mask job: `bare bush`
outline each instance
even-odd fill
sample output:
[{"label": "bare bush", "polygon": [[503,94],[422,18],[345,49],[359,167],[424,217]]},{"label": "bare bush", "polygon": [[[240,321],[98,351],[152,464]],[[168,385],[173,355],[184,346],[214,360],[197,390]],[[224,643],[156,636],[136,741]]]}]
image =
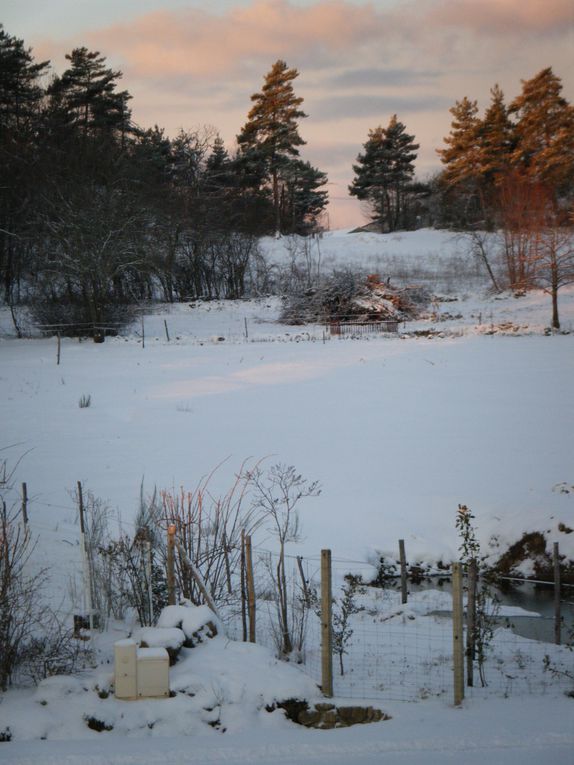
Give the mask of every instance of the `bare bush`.
[{"label": "bare bush", "polygon": [[95,337],[114,336],[135,320],[136,314],[134,305],[109,298],[103,299],[98,305],[98,315],[96,320],[83,303],[75,298],[70,298],[65,294],[66,286],[55,277],[53,281],[37,289],[29,308],[29,312],[34,322],[43,334],[51,336],[59,332],[62,336],[75,337]]},{"label": "bare bush", "polygon": [[299,235],[291,235],[284,238],[288,257],[287,263],[280,268],[277,281],[280,293],[290,295],[297,295],[318,285],[321,279],[322,258],[320,237],[316,236],[303,237]]},{"label": "bare bush", "polygon": [[46,608],[42,613],[42,629],[36,634],[29,637],[22,647],[20,653],[21,675],[37,683],[46,678],[58,674],[71,674],[86,666],[91,660],[91,653],[78,637],[73,628],[66,625],[57,614]]},{"label": "bare bush", "polygon": [[275,572],[271,571],[277,594],[277,624],[281,639],[281,653],[287,657],[294,649],[291,613],[285,563],[285,548],[288,543],[297,541],[299,534],[299,519],[297,506],[301,500],[307,497],[317,496],[320,492],[318,481],[310,482],[305,479],[291,466],[276,464],[264,472],[259,465],[244,474],[254,493],[252,501],[253,507],[267,519],[272,532],[279,542],[279,555]]},{"label": "bare bush", "polygon": [[166,603],[166,589],[164,567],[165,556],[159,526],[160,521],[156,493],[146,500],[142,488],[139,511],[136,520],[135,533],[127,534],[118,520],[118,531],[114,534],[111,530],[112,511],[108,505],[90,491],[86,491],[84,499],[85,535],[93,611],[100,616],[101,623],[112,616],[117,619],[123,619],[128,608],[135,611],[142,626],[153,625],[154,617]]},{"label": "bare bush", "polygon": [[31,575],[27,574],[34,545],[30,537],[23,529],[15,511],[8,511],[4,501],[0,496],[0,690],[5,690],[10,683],[16,668],[24,662],[23,647],[29,639],[30,634],[41,624],[43,609],[40,603],[40,592],[46,580],[46,570],[42,569]]},{"label": "bare bush", "polygon": [[5,691],[16,677],[26,677],[36,682],[52,674],[74,671],[88,659],[88,653],[83,645],[74,636],[72,629],[66,626],[61,617],[48,607],[43,599],[43,590],[48,580],[48,569],[35,567],[31,559],[35,545],[28,532],[23,529],[16,511],[8,511],[5,503],[0,495],[0,690]]},{"label": "bare bush", "polygon": [[[209,485],[215,471],[201,481],[193,491],[161,492],[163,526],[175,525],[177,539],[186,555],[200,574],[211,596],[216,603],[232,600],[238,589],[235,585],[238,581],[241,550],[241,532],[251,535],[262,522],[262,515],[258,508],[247,507],[244,500],[248,485],[243,467],[230,489],[221,497],[212,496]],[[178,587],[184,598],[196,604],[203,603],[202,593],[183,555],[177,554],[176,559],[176,577]]]}]

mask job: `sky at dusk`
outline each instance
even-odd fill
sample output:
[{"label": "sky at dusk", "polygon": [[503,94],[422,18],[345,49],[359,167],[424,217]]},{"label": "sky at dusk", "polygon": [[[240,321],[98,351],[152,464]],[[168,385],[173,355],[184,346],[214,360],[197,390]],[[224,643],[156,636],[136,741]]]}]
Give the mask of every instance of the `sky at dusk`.
[{"label": "sky at dusk", "polygon": [[173,137],[181,127],[189,131],[207,125],[215,126],[231,151],[250,107],[250,95],[261,88],[265,74],[278,58],[301,72],[294,86],[309,117],[301,122],[300,133],[307,142],[300,154],[329,175],[329,221],[332,229],[365,222],[357,202],[346,193],[353,176],[352,166],[371,128],[387,124],[394,113],[420,144],[416,175],[423,179],[440,166],[436,153],[450,127],[449,107],[464,95],[477,100],[482,111],[488,105],[490,88],[498,82],[509,101],[519,93],[522,79],[528,79],[549,65],[562,78],[565,97],[574,102],[574,0],[269,0],[19,0],[0,0],[0,19],[8,33],[24,39],[37,60],[50,59],[55,72],[61,73],[66,65],[64,55],[80,45],[102,52],[110,65],[124,71],[122,86],[134,96],[131,105],[134,119],[142,128],[157,124]]}]

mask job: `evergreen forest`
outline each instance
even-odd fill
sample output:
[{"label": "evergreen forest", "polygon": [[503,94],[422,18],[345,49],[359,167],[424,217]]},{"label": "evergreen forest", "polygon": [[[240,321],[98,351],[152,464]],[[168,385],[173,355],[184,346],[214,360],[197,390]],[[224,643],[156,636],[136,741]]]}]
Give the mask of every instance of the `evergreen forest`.
[{"label": "evergreen forest", "polygon": [[[133,305],[155,299],[170,302],[201,298],[237,298],[270,290],[269,275],[258,253],[257,240],[261,235],[313,235],[322,231],[328,199],[326,174],[304,159],[300,123],[307,117],[294,86],[300,72],[278,59],[264,77],[261,90],[251,95],[251,105],[231,155],[215,128],[207,127],[168,136],[161,126],[143,127],[134,123],[130,106],[133,97],[122,87],[122,73],[109,67],[104,55],[80,46],[66,56],[67,68],[60,75],[53,72],[48,61],[36,61],[30,48],[0,27],[0,295],[7,305],[30,304],[36,321],[45,328],[73,324],[75,334],[111,331],[132,318]],[[563,97],[561,80],[549,67],[522,83],[521,93],[508,103],[498,85],[491,89],[491,103],[481,117],[477,102],[465,97],[453,105],[451,129],[438,153],[443,169],[424,181],[414,177],[419,144],[395,114],[386,127],[371,128],[353,167],[354,179],[348,191],[363,203],[367,217],[378,231],[390,231],[430,226],[477,230],[501,228],[509,232],[571,226],[574,195],[574,107]],[[516,255],[514,284],[525,283],[527,262]]]}]

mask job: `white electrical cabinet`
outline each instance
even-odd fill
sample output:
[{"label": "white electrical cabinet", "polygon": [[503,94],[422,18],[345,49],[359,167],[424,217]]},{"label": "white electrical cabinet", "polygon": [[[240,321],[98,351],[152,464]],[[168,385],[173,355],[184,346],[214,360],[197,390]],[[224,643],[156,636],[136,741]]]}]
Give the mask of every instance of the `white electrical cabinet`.
[{"label": "white electrical cabinet", "polygon": [[121,699],[131,699],[169,696],[169,657],[167,651],[163,648],[138,648],[136,641],[129,639],[117,641],[114,646],[115,662],[115,697]]},{"label": "white electrical cabinet", "polygon": [[138,697],[164,697],[169,696],[169,658],[166,648],[141,648],[137,650],[137,683]]},{"label": "white electrical cabinet", "polygon": [[114,646],[115,662],[115,694],[117,698],[128,699],[137,698],[137,645],[134,640],[126,639],[116,642]]}]

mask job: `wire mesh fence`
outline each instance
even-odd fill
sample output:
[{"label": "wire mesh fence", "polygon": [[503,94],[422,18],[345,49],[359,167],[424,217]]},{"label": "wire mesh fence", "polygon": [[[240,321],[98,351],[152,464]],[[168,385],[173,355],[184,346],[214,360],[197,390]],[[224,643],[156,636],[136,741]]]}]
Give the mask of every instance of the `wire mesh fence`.
[{"label": "wire mesh fence", "polygon": [[[411,585],[407,604],[402,602],[399,586],[391,585],[383,589],[365,585],[361,577],[348,575],[348,570],[357,569],[357,562],[335,560],[333,582],[333,694],[343,697],[393,701],[414,701],[430,697],[451,698],[453,683],[453,645],[452,598],[448,581],[442,584],[432,580],[417,587]],[[554,598],[552,585],[519,584],[510,591],[497,593],[500,603],[489,612],[490,635],[485,647],[483,661],[475,660],[474,686],[464,690],[467,696],[514,696],[572,689],[574,677],[574,654],[568,645],[555,645]],[[30,521],[29,534],[42,539],[30,561],[31,572],[46,570],[45,592],[51,607],[70,623],[77,614],[87,614],[86,585],[79,526],[73,520],[48,522]],[[288,626],[293,650],[287,658],[301,666],[320,686],[322,682],[322,662],[320,557],[285,556]],[[256,641],[279,655],[283,653],[278,600],[278,552],[255,547],[254,552],[254,581],[256,596]],[[221,609],[230,639],[241,640],[245,637],[239,578],[234,578],[234,590]],[[574,608],[572,591],[564,588],[563,643],[571,643]]]},{"label": "wire mesh fence", "polygon": [[[453,647],[453,601],[449,582],[429,581],[411,589],[406,605],[402,603],[400,588],[391,584],[385,589],[364,586],[360,580],[343,576],[345,563],[339,563],[335,565],[333,599],[333,687],[335,696],[386,701],[415,701],[431,697],[452,699],[454,666]],[[538,591],[524,592],[531,586],[524,584],[521,597],[508,593],[499,602],[496,594],[487,602],[485,616],[488,632],[481,655],[473,660],[473,686],[465,688],[465,696],[513,696],[571,690],[573,684],[574,656],[570,645],[554,645],[554,618],[549,614],[553,598],[552,587],[548,586],[546,606]],[[290,659],[298,662],[320,687],[322,681],[322,647],[319,590],[319,560],[290,558],[287,565],[289,593],[296,649]],[[259,551],[257,561],[257,642],[279,653],[281,643],[277,625],[276,602],[271,573],[275,568],[277,559],[274,553]],[[345,635],[341,638],[340,616],[351,589],[352,602]],[[567,639],[574,612],[565,610],[564,643]],[[238,621],[230,626],[233,637],[242,639]],[[466,645],[466,627],[462,638]]]}]

